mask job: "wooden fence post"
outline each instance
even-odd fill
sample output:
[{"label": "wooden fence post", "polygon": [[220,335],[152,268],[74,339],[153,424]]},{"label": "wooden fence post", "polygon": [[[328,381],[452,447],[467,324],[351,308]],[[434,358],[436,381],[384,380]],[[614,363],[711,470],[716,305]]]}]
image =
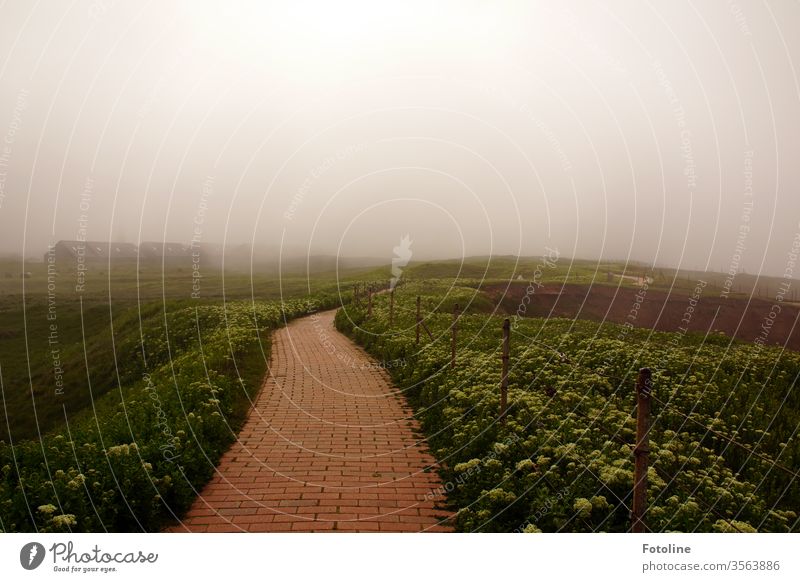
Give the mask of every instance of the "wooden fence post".
[{"label": "wooden fence post", "polygon": [[368,305],[367,316],[370,317],[372,316],[372,287],[370,284],[368,287]]},{"label": "wooden fence post", "polygon": [[457,323],[459,311],[459,305],[455,303],[453,311],[453,320],[451,328],[451,368],[455,368],[456,362],[456,351],[457,329]]},{"label": "wooden fence post", "polygon": [[505,422],[508,406],[508,373],[509,363],[510,341],[510,319],[506,318],[503,323],[502,358],[502,365],[500,391],[500,421]]},{"label": "wooden fence post", "polygon": [[393,321],[394,301],[394,296],[395,290],[393,287],[390,292],[390,299],[389,320],[389,326],[393,325]]},{"label": "wooden fence post", "polygon": [[416,298],[416,330],[415,328],[416,336],[416,344],[419,344],[420,336],[421,314],[421,299],[419,295]]},{"label": "wooden fence post", "polygon": [[644,518],[647,505],[647,479],[649,448],[649,423],[652,387],[651,370],[647,368],[640,368],[636,384],[637,410],[636,423],[637,421],[636,442],[634,449],[635,465],[631,532],[636,533],[644,533],[646,529]]}]

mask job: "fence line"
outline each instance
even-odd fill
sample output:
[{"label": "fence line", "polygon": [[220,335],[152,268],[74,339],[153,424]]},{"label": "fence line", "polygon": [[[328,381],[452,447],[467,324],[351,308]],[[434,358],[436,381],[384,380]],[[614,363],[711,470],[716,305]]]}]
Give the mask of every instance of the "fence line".
[{"label": "fence line", "polygon": [[503,323],[503,331],[502,352],[501,359],[502,363],[501,376],[500,401],[499,419],[504,423],[508,412],[508,380],[510,352],[510,321],[507,317]]},{"label": "fence line", "polygon": [[[671,411],[699,427],[739,448],[795,478],[800,480],[800,473],[793,470],[731,437],[709,427],[669,404],[651,394],[652,399],[665,408],[670,407]],[[517,330],[514,334],[519,335],[529,342],[538,345],[556,353],[562,361],[578,368],[616,382],[620,385],[629,382],[630,378],[623,378],[591,368],[571,358],[556,348],[546,343],[531,337]],[[433,336],[429,329],[426,329],[432,340]]]},{"label": "fence line", "polygon": [[[651,400],[672,411],[688,421],[773,466],[800,480],[800,473],[789,468],[722,433],[710,428],[669,404],[659,399],[654,395],[650,368],[641,368],[635,382],[637,403],[636,408],[637,431],[635,444],[631,445],[618,435],[609,431],[602,423],[600,418],[591,418],[576,407],[573,411],[599,428],[604,432],[631,449],[634,459],[633,507],[629,508],[624,502],[620,501],[631,513],[631,532],[638,533],[648,531],[645,518],[647,513],[647,476],[649,456],[649,434],[652,428],[650,421],[650,404]],[[497,420],[504,423],[510,409],[508,401],[508,367],[510,356],[510,344],[511,326],[510,321],[507,317],[503,322],[501,357],[500,408]],[[516,331],[526,342],[543,347],[555,353],[562,362],[569,364],[575,369],[581,368],[601,377],[617,382],[619,386],[631,380],[600,371],[575,361],[560,350],[546,343]],[[732,521],[702,499],[696,496],[677,481],[677,476],[666,475],[662,469],[655,464],[651,466],[668,484],[672,484],[705,507],[707,514],[711,513],[737,531],[742,532]],[[455,303],[451,326],[451,369],[456,366],[458,321],[461,315],[459,305]],[[421,297],[417,295],[415,317],[415,341],[419,344],[420,328],[424,329],[432,342],[434,337],[421,315]],[[393,326],[394,298],[394,290],[391,290],[389,324]],[[368,298],[368,316],[372,316],[372,289],[370,286]],[[413,310],[398,305],[401,311],[413,312]],[[549,396],[556,396],[558,391],[553,391]]]},{"label": "fence line", "polygon": [[631,532],[636,533],[644,533],[646,528],[644,518],[647,508],[647,476],[649,453],[650,407],[650,399],[652,391],[652,385],[651,372],[649,368],[642,368],[639,372],[636,384],[637,412],[636,417],[637,424],[636,443],[633,451],[634,459],[633,509],[631,513],[632,523]]},{"label": "fence line", "polygon": [[453,309],[453,320],[451,326],[451,369],[455,368],[456,364],[457,340],[457,331],[459,315],[459,306],[456,302]]}]

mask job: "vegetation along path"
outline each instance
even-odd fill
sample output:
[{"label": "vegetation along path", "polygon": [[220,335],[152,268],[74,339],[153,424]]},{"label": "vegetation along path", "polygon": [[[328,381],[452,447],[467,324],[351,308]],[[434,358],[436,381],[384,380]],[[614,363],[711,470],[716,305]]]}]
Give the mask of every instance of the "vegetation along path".
[{"label": "vegetation along path", "polygon": [[222,458],[216,472],[175,531],[447,531],[448,512],[436,508],[442,501],[442,485],[436,472],[435,460],[426,452],[411,411],[383,368],[333,327],[333,310],[297,320],[274,333],[269,375],[236,442]]}]

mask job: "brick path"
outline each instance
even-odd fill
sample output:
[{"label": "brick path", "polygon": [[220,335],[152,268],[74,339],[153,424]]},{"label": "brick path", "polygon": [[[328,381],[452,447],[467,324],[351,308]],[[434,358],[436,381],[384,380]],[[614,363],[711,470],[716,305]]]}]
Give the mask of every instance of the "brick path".
[{"label": "brick path", "polygon": [[199,532],[238,531],[264,532],[269,531],[450,531],[442,522],[450,514],[435,508],[443,502],[434,459],[425,450],[413,414],[388,377],[365,352],[333,328],[334,311],[328,312],[296,320],[273,334],[270,373],[235,444],[223,455],[214,477],[202,491],[181,523],[170,530]]}]

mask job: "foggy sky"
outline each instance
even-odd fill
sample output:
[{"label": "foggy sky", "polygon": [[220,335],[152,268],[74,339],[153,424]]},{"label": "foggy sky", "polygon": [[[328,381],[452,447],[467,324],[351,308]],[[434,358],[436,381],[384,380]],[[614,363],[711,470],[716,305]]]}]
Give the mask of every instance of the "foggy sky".
[{"label": "foggy sky", "polygon": [[800,225],[800,87],[798,79],[800,4],[749,2],[362,2],[134,2],[6,2],[0,10],[0,243],[5,251],[39,257],[51,240],[74,239],[82,226],[91,240],[209,242],[388,258],[404,234],[410,235],[414,259],[496,253],[541,255],[549,245],[565,256],[636,260],[695,269],[728,270],[733,261],[750,273],[782,274]]}]

